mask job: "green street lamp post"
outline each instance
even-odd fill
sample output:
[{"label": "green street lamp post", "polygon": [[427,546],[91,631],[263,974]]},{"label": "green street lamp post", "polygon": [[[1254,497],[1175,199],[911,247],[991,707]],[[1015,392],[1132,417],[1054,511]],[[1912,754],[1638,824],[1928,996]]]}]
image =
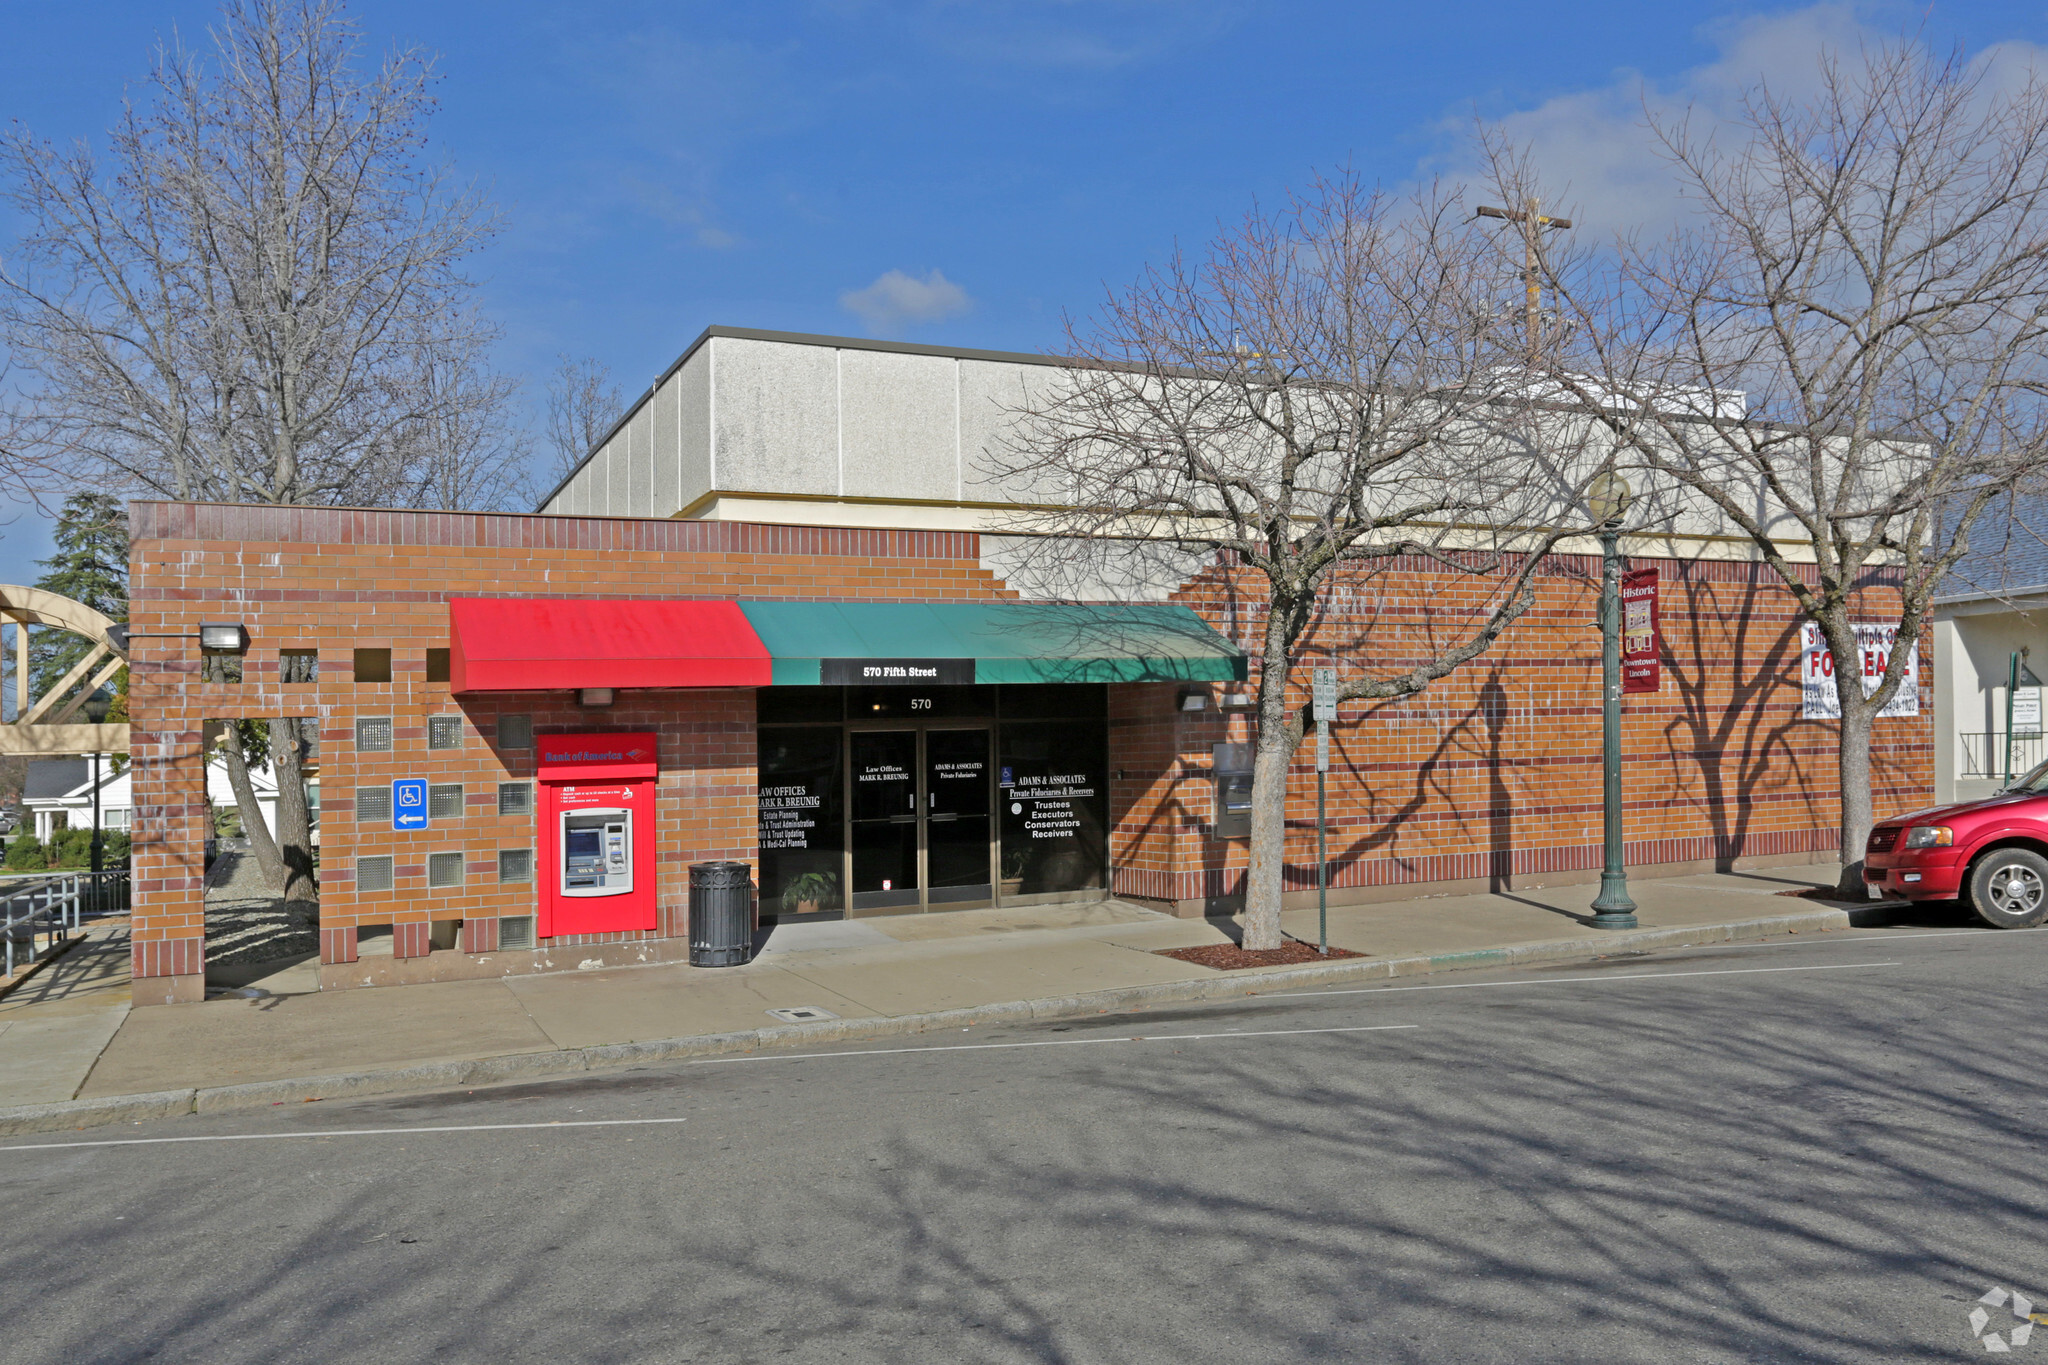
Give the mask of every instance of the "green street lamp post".
[{"label": "green street lamp post", "polygon": [[1638,927],[1636,905],[1628,894],[1623,835],[1621,772],[1621,682],[1620,525],[1631,499],[1631,488],[1619,474],[1607,473],[1595,479],[1589,491],[1588,506],[1596,520],[1603,553],[1603,574],[1599,608],[1602,648],[1603,867],[1599,891],[1590,908],[1595,912],[1589,925],[1603,929],[1632,929]]},{"label": "green street lamp post", "polygon": [[[96,908],[101,882],[103,856],[100,753],[96,743],[93,755],[92,782],[92,829],[90,845],[90,870],[92,874],[92,892]],[[84,702],[81,708],[88,723],[97,726],[104,724],[113,700],[102,690],[96,690]]]}]

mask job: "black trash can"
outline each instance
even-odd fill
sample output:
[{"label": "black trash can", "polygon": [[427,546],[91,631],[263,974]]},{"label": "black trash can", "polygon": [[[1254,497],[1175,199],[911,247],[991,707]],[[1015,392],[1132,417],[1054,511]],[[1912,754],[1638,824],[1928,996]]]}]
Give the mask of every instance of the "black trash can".
[{"label": "black trash can", "polygon": [[706,967],[741,965],[751,960],[753,941],[753,892],[749,864],[736,861],[714,861],[690,864],[689,917],[689,959],[691,966]]}]

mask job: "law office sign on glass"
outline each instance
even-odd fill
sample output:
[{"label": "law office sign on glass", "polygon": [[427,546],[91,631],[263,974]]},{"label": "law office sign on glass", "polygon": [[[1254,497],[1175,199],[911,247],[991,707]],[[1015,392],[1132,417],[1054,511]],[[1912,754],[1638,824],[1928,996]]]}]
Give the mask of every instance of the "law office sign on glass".
[{"label": "law office sign on glass", "polygon": [[392,783],[392,814],[394,830],[403,831],[424,830],[429,826],[428,803],[428,783],[423,779],[399,779]]},{"label": "law office sign on glass", "polygon": [[[1804,622],[1801,627],[1802,718],[1811,719],[1840,719],[1840,708],[1834,676],[1837,665],[1816,623]],[[1876,691],[1889,665],[1897,633],[1895,627],[1872,624],[1854,624],[1858,658],[1851,665],[1859,669],[1865,696]],[[1909,645],[1902,678],[1892,700],[1878,713],[1881,717],[1902,717],[1920,714],[1917,641]]]}]

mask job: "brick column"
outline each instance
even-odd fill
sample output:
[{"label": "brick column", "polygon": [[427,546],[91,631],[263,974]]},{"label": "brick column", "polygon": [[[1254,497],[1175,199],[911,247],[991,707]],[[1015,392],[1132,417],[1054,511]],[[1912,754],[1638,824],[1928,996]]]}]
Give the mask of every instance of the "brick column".
[{"label": "brick column", "polygon": [[[132,992],[136,1005],[192,1002],[204,999],[204,846],[208,834],[205,795],[205,764],[199,729],[150,729],[138,723],[131,728],[133,893],[131,927]],[[147,695],[148,665],[137,659],[131,675],[131,693]],[[147,706],[137,706],[137,714],[149,715]]]},{"label": "brick column", "polygon": [[346,964],[358,961],[358,931],[355,925],[336,927],[322,927],[320,931],[320,959],[323,964]]},{"label": "brick column", "polygon": [[499,933],[499,919],[494,917],[466,918],[462,921],[461,936],[461,951],[470,954],[486,954],[498,951]]},{"label": "brick column", "polygon": [[392,927],[393,956],[400,959],[426,957],[431,951],[431,924],[427,921],[395,922]]}]

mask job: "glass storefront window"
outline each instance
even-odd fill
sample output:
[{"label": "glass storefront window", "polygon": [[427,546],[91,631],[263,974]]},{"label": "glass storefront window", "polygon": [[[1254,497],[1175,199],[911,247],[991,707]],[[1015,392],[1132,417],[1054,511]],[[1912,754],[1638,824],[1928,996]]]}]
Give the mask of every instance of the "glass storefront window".
[{"label": "glass storefront window", "polygon": [[1107,812],[1107,725],[1101,721],[1070,720],[1054,722],[1007,722],[1002,726],[998,761],[1002,894],[1023,896],[1102,888],[1105,884]]},{"label": "glass storefront window", "polygon": [[843,689],[834,687],[798,686],[760,688],[756,694],[757,722],[763,724],[801,722],[837,722],[843,719]]},{"label": "glass storefront window", "polygon": [[1044,719],[1107,718],[1107,689],[1103,684],[1012,684],[1001,687],[1001,714],[1006,719]]},{"label": "glass storefront window", "polygon": [[896,913],[998,903],[1008,899],[1100,890],[1106,886],[1108,806],[1107,689],[1099,685],[766,688],[759,691],[759,872],[764,915]]},{"label": "glass storefront window", "polygon": [[759,885],[763,912],[780,916],[843,911],[844,812],[842,758],[843,730],[836,726],[762,729],[759,737],[758,810]]},{"label": "glass storefront window", "polygon": [[996,705],[996,688],[987,686],[897,686],[851,687],[846,689],[846,714],[848,720],[903,719],[915,720],[954,717],[993,717]]}]

